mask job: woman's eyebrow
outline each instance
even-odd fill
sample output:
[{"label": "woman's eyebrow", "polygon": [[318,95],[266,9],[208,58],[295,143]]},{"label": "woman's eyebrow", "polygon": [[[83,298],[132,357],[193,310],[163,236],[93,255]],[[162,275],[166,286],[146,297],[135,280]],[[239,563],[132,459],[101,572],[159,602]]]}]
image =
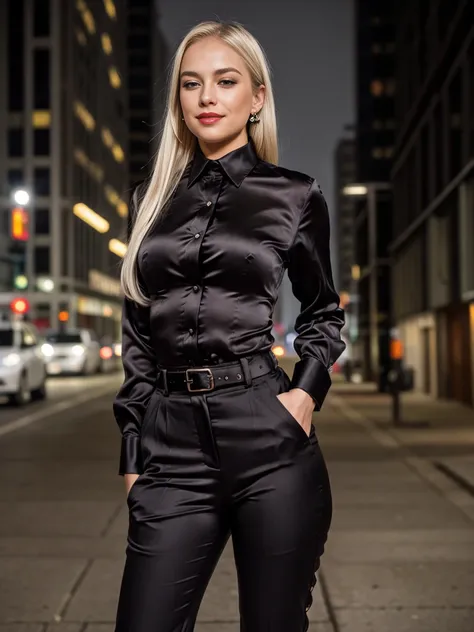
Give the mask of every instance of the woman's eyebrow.
[{"label": "woman's eyebrow", "polygon": [[[229,72],[235,72],[241,75],[243,74],[237,69],[233,67],[227,67],[225,68],[218,69],[213,73],[216,75],[220,75],[225,74]],[[199,78],[200,74],[194,71],[184,71],[181,73],[181,77],[186,76],[191,76]]]}]

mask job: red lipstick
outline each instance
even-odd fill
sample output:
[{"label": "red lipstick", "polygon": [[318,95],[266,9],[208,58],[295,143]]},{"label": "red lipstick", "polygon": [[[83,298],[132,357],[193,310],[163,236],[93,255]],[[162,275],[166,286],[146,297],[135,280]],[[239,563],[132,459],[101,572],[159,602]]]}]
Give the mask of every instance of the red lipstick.
[{"label": "red lipstick", "polygon": [[200,114],[199,114],[197,118],[202,124],[206,125],[210,125],[215,123],[219,121],[222,117],[222,115],[220,115],[214,112],[204,112]]}]

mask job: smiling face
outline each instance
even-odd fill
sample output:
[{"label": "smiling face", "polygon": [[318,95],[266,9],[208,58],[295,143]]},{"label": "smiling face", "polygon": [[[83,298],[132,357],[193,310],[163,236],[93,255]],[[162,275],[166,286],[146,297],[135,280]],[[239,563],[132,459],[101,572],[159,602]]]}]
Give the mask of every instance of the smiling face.
[{"label": "smiling face", "polygon": [[204,153],[209,157],[216,158],[244,144],[248,141],[246,127],[250,114],[260,110],[264,100],[264,86],[255,89],[252,83],[250,72],[240,55],[220,39],[215,37],[208,37],[191,45],[183,56],[180,72],[180,102],[186,124],[190,130],[197,138]]}]

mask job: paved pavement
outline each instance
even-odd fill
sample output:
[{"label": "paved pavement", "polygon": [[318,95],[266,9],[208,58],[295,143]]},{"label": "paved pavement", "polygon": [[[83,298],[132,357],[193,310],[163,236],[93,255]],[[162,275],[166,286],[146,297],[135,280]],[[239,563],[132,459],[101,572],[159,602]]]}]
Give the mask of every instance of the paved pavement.
[{"label": "paved pavement", "polygon": [[[334,500],[334,519],[310,615],[312,632],[474,632],[474,498],[468,487],[453,471],[467,473],[474,454],[474,410],[417,396],[404,396],[403,411],[408,427],[394,429],[390,423],[389,399],[362,386],[356,388],[335,384],[323,412],[315,415],[316,430],[330,469]],[[100,388],[87,390],[88,397],[71,407],[53,408],[51,415],[14,428],[0,436],[0,594],[0,632],[111,632],[124,557],[127,514],[121,478],[116,475],[119,438],[111,413],[112,387],[105,396]],[[200,609],[197,632],[235,632],[239,631],[236,580],[230,543],[219,562]]]}]

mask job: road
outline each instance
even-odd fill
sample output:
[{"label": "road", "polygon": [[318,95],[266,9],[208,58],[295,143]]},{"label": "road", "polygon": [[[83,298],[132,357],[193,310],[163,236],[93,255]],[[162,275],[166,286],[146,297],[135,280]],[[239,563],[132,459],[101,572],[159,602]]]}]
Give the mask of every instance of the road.
[{"label": "road", "polygon": [[[385,410],[376,396],[347,394],[335,384],[322,412],[314,417],[319,440],[329,465],[335,506],[331,532],[310,614],[312,632],[474,632],[474,497],[433,466],[433,457],[474,454],[474,423],[466,422],[461,431],[452,427],[450,436],[433,428],[414,432],[392,432],[381,416]],[[120,437],[111,413],[111,401],[122,377],[117,375],[49,380],[49,400],[19,409],[0,405],[0,632],[111,632],[124,557],[127,515],[122,479],[117,474]],[[230,542],[216,569],[200,609],[197,632],[237,632],[239,628],[236,579]]]}]

